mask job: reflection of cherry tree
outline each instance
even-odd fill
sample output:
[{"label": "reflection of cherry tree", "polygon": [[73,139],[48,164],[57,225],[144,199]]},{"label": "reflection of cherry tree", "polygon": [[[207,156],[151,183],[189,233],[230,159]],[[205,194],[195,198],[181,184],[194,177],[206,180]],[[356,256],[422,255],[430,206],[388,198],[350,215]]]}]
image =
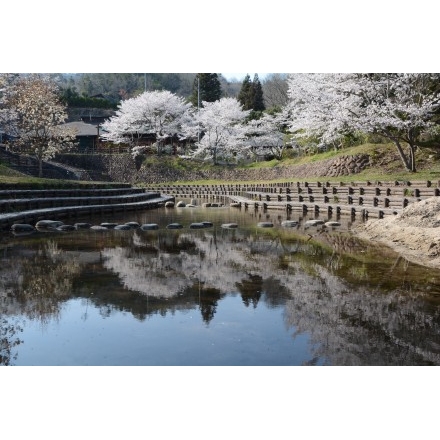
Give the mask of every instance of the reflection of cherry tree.
[{"label": "reflection of cherry tree", "polygon": [[12,314],[15,309],[31,318],[44,321],[50,317],[59,315],[61,302],[71,296],[72,278],[80,272],[80,265],[78,261],[67,256],[60,250],[54,241],[48,240],[42,248],[35,254],[21,258],[15,258],[11,267],[14,276],[4,280],[0,285],[0,289],[9,292],[9,298],[14,298],[8,305]]},{"label": "reflection of cherry tree", "polygon": [[[172,299],[201,285],[206,292],[209,288],[219,292],[240,292],[245,305],[257,305],[262,299],[269,307],[283,305],[286,326],[294,331],[293,336],[306,333],[310,337],[313,356],[310,363],[325,362],[338,365],[381,364],[440,364],[440,355],[433,342],[440,329],[440,310],[433,315],[425,312],[423,294],[418,292],[414,283],[412,292],[402,286],[402,290],[377,293],[381,282],[374,273],[375,282],[369,285],[367,281],[361,286],[355,283],[361,273],[364,280],[373,280],[369,275],[363,262],[335,256],[318,246],[304,242],[284,243],[276,237],[248,235],[234,237],[227,232],[223,235],[208,230],[198,233],[182,233],[174,238],[177,242],[190,244],[190,251],[186,253],[184,247],[173,253],[169,247],[165,252],[158,244],[155,252],[151,252],[151,241],[148,254],[142,254],[142,243],[151,239],[138,235],[136,251],[119,248],[103,250],[105,266],[117,273],[126,287],[148,295]],[[345,270],[345,278],[352,281],[346,281],[339,275]],[[383,273],[384,282],[390,275]]]},{"label": "reflection of cherry tree", "polygon": [[4,317],[0,316],[0,366],[2,365],[6,366],[11,365],[11,361],[16,360],[17,354],[13,353],[14,348],[22,342],[17,335],[18,332],[22,331],[21,326],[16,323],[12,323]]},{"label": "reflection of cherry tree", "polygon": [[420,292],[391,291],[387,295],[369,290],[364,287],[353,287],[332,274],[321,266],[314,265],[315,275],[305,276],[292,293],[292,299],[287,302],[285,312],[286,325],[295,329],[294,336],[303,333],[310,334],[315,357],[335,365],[401,365],[440,364],[440,355],[435,343],[440,328],[439,323],[440,311],[435,312],[435,319],[427,318],[424,308],[424,301]]}]

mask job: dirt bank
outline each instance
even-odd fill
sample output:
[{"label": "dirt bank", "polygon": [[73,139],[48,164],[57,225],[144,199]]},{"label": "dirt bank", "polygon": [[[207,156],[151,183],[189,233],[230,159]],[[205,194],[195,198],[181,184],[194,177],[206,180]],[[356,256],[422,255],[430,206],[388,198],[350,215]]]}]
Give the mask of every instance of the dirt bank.
[{"label": "dirt bank", "polygon": [[434,197],[407,206],[401,213],[393,217],[389,216],[379,220],[370,220],[364,224],[356,226],[353,230],[359,237],[373,241],[382,243],[396,251],[408,260],[425,266],[440,269],[440,198]]}]

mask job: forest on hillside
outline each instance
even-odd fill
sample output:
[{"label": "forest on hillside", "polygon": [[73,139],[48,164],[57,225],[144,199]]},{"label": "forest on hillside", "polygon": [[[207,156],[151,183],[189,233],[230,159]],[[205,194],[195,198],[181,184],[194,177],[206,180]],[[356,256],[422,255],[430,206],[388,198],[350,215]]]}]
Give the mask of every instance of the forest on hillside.
[{"label": "forest on hillside", "polygon": [[[86,107],[93,106],[116,106],[120,101],[134,97],[145,91],[166,90],[189,100],[194,91],[196,73],[75,73],[73,74],[56,74],[64,93],[66,100],[77,105]],[[266,108],[285,105],[287,101],[287,74],[272,73],[267,75],[262,82],[263,94]],[[220,82],[222,96],[235,98],[239,95],[242,85],[242,81],[229,81],[219,73],[218,78]]]}]

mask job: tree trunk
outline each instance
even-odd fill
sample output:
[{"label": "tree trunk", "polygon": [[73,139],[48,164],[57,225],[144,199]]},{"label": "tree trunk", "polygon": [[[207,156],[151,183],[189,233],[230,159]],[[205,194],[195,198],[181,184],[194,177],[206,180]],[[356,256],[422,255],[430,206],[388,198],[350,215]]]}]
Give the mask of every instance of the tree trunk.
[{"label": "tree trunk", "polygon": [[409,143],[410,156],[410,160],[411,172],[416,172],[416,165],[415,154],[415,150],[416,146],[411,143],[410,145]]},{"label": "tree trunk", "polygon": [[398,140],[393,140],[398,150],[400,156],[405,167],[405,169],[411,172],[416,172],[415,155],[415,146],[411,144],[409,144],[409,157],[407,157],[403,149]]},{"label": "tree trunk", "polygon": [[38,157],[39,171],[38,177],[41,178],[42,178],[43,174],[43,161],[41,157]]}]

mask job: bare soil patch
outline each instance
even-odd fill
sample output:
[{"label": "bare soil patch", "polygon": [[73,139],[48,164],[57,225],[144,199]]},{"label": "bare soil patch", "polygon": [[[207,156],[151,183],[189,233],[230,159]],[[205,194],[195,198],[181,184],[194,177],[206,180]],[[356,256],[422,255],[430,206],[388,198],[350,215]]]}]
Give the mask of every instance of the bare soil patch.
[{"label": "bare soil patch", "polygon": [[382,243],[396,251],[409,261],[429,267],[436,268],[440,268],[440,198],[436,197],[432,197],[408,206],[398,215],[377,220],[370,220],[365,223],[356,227],[353,231],[361,238]]}]

